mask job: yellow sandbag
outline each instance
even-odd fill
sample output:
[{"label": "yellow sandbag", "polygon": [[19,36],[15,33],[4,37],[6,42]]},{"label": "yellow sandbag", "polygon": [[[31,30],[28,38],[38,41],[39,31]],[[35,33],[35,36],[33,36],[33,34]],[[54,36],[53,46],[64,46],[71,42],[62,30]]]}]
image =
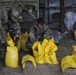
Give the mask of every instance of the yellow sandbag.
[{"label": "yellow sandbag", "polygon": [[22,34],[19,38],[17,48],[18,48],[18,52],[22,47],[23,50],[28,51],[27,46],[26,48],[26,43],[28,39],[28,33],[26,32]]},{"label": "yellow sandbag", "polygon": [[27,46],[26,48],[26,44],[28,39],[28,33],[26,32],[22,34],[21,39],[21,47],[24,51],[28,51]]},{"label": "yellow sandbag", "polygon": [[44,63],[47,64],[52,64],[52,63],[49,58],[49,56],[44,56]]},{"label": "yellow sandbag", "polygon": [[76,45],[72,45],[72,47],[74,50],[72,56],[75,62],[76,62]]},{"label": "yellow sandbag", "polygon": [[[6,37],[7,41],[7,45],[9,41],[10,42],[13,43],[11,42],[12,41],[11,39],[12,39],[9,32],[7,32]],[[18,46],[17,44],[18,52],[21,48],[21,41],[20,43],[21,39],[21,35],[18,41]],[[14,37],[14,42],[16,39],[16,37]],[[11,41],[10,41],[8,40],[11,40]]]},{"label": "yellow sandbag", "polygon": [[10,33],[8,31],[6,34],[6,38],[10,37]]},{"label": "yellow sandbag", "polygon": [[28,51],[27,46],[26,48],[26,43],[28,38],[22,38],[21,41],[21,47],[24,51]]},{"label": "yellow sandbag", "polygon": [[76,28],[74,31],[74,38],[76,41]]},{"label": "yellow sandbag", "polygon": [[42,46],[44,50],[47,44],[48,44],[48,40],[46,39],[45,38],[42,42]]},{"label": "yellow sandbag", "polygon": [[43,58],[44,54],[44,50],[42,46],[39,41],[38,41],[34,43],[32,47],[34,56],[35,58],[36,63],[40,63],[40,64],[44,63],[44,59]]},{"label": "yellow sandbag", "polygon": [[57,61],[56,53],[54,51],[53,53],[49,55],[49,58],[53,65],[54,64],[58,64],[58,59]]},{"label": "yellow sandbag", "polygon": [[7,67],[14,68],[18,67],[18,51],[16,45],[15,47],[12,39],[8,39],[7,42],[9,46],[7,46],[7,49],[5,59],[5,63]]},{"label": "yellow sandbag", "polygon": [[45,48],[45,56],[49,54],[50,53],[52,52],[50,51],[55,52],[57,50],[57,46],[56,46],[53,41],[52,43],[49,39],[49,41]]},{"label": "yellow sandbag", "polygon": [[50,49],[49,55],[53,53],[58,50],[58,48],[55,44],[55,46],[51,51]]},{"label": "yellow sandbag", "polygon": [[75,52],[76,50],[76,45],[72,45],[72,47],[74,50]]},{"label": "yellow sandbag", "polygon": [[72,57],[69,55],[65,56],[63,59],[62,57],[61,65],[62,71],[63,71],[68,68],[76,68],[76,64]]},{"label": "yellow sandbag", "polygon": [[[49,43],[51,46],[51,50],[54,49],[54,51],[59,50],[58,49],[55,43],[50,40],[49,39]],[[55,50],[55,49],[56,49],[57,50]]]},{"label": "yellow sandbag", "polygon": [[7,40],[7,44],[12,47],[14,46],[14,43],[11,37],[8,37]]},{"label": "yellow sandbag", "polygon": [[45,55],[46,57],[49,53],[51,49],[51,45],[50,42],[46,45],[45,50]]},{"label": "yellow sandbag", "polygon": [[44,54],[44,51],[42,46],[39,41],[38,41],[34,43],[32,47],[33,51],[34,57],[36,57],[40,56]]},{"label": "yellow sandbag", "polygon": [[24,68],[25,67],[25,63],[28,61],[31,61],[35,67],[36,69],[36,63],[34,57],[30,55],[25,55],[27,56],[23,56],[22,61],[22,67]]},{"label": "yellow sandbag", "polygon": [[76,51],[74,51],[72,55],[73,58],[76,63]]},{"label": "yellow sandbag", "polygon": [[42,45],[44,49],[45,49],[45,48],[49,41],[50,41],[54,43],[54,38],[53,37],[49,40],[45,39],[42,41]]},{"label": "yellow sandbag", "polygon": [[45,48],[45,56],[49,54],[51,54],[56,51],[58,50],[58,48],[55,44],[54,42],[51,42],[50,39],[46,47]]},{"label": "yellow sandbag", "polygon": [[41,56],[35,57],[35,59],[36,63],[43,64],[44,63],[44,59],[42,54]]},{"label": "yellow sandbag", "polygon": [[54,39],[53,37],[50,39],[48,40],[54,43]]}]

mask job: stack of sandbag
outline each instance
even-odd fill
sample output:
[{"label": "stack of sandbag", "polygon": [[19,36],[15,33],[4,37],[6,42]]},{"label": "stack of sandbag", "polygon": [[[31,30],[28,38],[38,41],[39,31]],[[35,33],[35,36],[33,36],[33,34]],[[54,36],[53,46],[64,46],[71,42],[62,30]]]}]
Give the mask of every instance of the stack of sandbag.
[{"label": "stack of sandbag", "polygon": [[72,45],[72,46],[74,50],[72,54],[73,55],[68,55],[63,58],[62,57],[61,65],[62,71],[63,71],[69,68],[76,68],[76,46],[74,45]]},{"label": "stack of sandbag", "polygon": [[55,50],[56,52],[58,48],[57,47],[54,42],[54,39],[53,38],[49,40],[45,39],[44,39],[41,44],[39,41],[35,42],[33,46],[32,45],[33,52],[35,59],[36,63],[41,63],[39,64],[43,63],[56,64],[58,64],[58,61],[57,60]]},{"label": "stack of sandbag", "polygon": [[36,41],[33,45],[32,48],[33,52],[33,56],[29,55],[24,56],[22,59],[22,66],[24,69],[25,65],[25,62],[28,61],[32,61],[32,62],[36,68],[36,63],[41,64],[58,64],[58,62],[56,56],[56,52],[58,49],[54,42],[54,39],[53,38],[49,40],[45,39],[42,41],[42,44],[40,41]]},{"label": "stack of sandbag", "polygon": [[43,42],[45,44],[45,40],[49,41],[48,42],[45,46],[44,49],[44,54],[45,52],[44,57],[44,62],[47,63],[54,64],[58,64],[58,62],[56,56],[56,52],[58,49],[54,42],[54,39],[53,38],[49,40],[45,39],[43,40],[42,45],[43,47]]}]

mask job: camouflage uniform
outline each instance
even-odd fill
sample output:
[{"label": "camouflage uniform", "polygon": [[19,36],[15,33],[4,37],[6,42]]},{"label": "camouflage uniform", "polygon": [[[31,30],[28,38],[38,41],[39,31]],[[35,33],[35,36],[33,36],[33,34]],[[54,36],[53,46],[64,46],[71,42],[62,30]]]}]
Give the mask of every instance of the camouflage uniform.
[{"label": "camouflage uniform", "polygon": [[46,39],[50,39],[51,37],[51,29],[47,26],[49,25],[44,24],[43,27],[44,28],[39,29],[37,26],[37,25],[32,26],[30,30],[29,37],[29,38],[32,43],[36,41],[36,40],[41,41],[45,38]]},{"label": "camouflage uniform", "polygon": [[8,16],[7,18],[7,12],[5,8],[4,7],[0,7],[0,39],[1,43],[7,42],[6,41],[6,33],[7,25],[4,23],[6,23],[8,19],[7,20]]},{"label": "camouflage uniform", "polygon": [[9,10],[8,14],[8,18],[9,22],[8,20],[9,24],[8,30],[11,34],[12,39],[14,36],[19,37],[21,34],[21,30],[20,25],[18,21],[19,19],[19,15],[18,11],[15,10],[17,9],[12,9],[14,10]]},{"label": "camouflage uniform", "polygon": [[6,47],[7,46],[6,41],[6,33],[7,25],[6,24],[8,20],[7,14],[7,10],[3,7],[0,7],[0,59],[1,61],[0,62],[4,62],[5,61],[4,58],[5,60]]},{"label": "camouflage uniform", "polygon": [[20,15],[18,10],[14,9],[12,11],[13,16],[12,14],[12,18],[14,22],[13,26],[16,38],[17,36],[18,38],[21,34],[21,30],[20,25],[18,20],[19,20]]}]

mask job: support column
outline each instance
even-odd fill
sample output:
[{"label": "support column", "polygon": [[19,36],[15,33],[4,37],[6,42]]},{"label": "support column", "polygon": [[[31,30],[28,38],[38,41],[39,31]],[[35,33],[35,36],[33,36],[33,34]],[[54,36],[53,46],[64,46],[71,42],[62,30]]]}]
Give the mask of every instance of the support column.
[{"label": "support column", "polygon": [[62,32],[65,28],[64,23],[64,0],[60,0],[60,25],[59,26]]}]

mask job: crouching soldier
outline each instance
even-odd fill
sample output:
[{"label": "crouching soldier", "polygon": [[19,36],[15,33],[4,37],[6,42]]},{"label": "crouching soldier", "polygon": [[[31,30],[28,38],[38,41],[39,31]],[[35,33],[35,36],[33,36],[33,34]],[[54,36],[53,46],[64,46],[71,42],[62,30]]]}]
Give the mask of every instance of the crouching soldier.
[{"label": "crouching soldier", "polygon": [[27,43],[27,47],[31,50],[33,43],[37,41],[41,41],[40,42],[44,40],[42,39],[50,39],[52,37],[51,34],[51,30],[48,26],[48,25],[45,24],[45,22],[44,18],[38,18],[37,20],[37,24],[32,26],[31,26],[29,34],[29,39]]}]

